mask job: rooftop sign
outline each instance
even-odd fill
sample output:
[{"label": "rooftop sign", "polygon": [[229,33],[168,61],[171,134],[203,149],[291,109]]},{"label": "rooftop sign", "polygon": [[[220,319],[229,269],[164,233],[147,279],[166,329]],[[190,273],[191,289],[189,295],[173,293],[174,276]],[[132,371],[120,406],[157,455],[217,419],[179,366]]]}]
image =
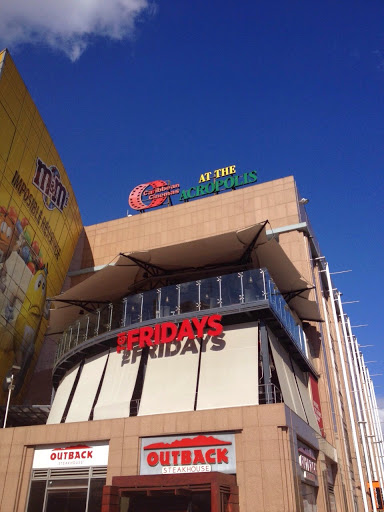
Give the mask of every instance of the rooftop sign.
[{"label": "rooftop sign", "polygon": [[129,205],[132,209],[141,211],[159,206],[163,204],[167,198],[171,197],[172,195],[179,194],[180,190],[180,184],[169,184],[163,180],[157,180],[136,186],[131,192],[128,199]]},{"label": "rooftop sign", "polygon": [[236,175],[236,166],[233,165],[218,169],[211,172],[201,173],[198,185],[185,189],[180,192],[180,184],[171,184],[163,180],[156,180],[136,186],[129,195],[128,203],[131,208],[143,212],[146,210],[160,206],[168,199],[169,201],[173,195],[180,194],[179,201],[188,201],[195,198],[218,193],[225,190],[234,189],[257,182],[257,171],[250,171],[240,175]]},{"label": "rooftop sign", "polygon": [[251,171],[240,175],[236,175],[235,164],[224,168],[218,169],[214,171],[201,174],[198,185],[182,191],[179,200],[183,201],[216,193],[218,193],[223,190],[235,189],[245,185],[251,184],[257,182],[257,171]]}]

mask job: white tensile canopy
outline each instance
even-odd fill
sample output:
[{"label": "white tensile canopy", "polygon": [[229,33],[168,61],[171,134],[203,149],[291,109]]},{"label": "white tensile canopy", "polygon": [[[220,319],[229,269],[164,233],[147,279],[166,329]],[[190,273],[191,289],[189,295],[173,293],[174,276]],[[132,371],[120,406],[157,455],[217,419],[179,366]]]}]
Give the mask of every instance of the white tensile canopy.
[{"label": "white tensile canopy", "polygon": [[61,332],[72,322],[79,318],[80,311],[84,309],[92,310],[102,304],[116,301],[127,295],[173,283],[192,281],[196,279],[254,268],[267,268],[276,285],[298,317],[304,320],[322,321],[316,302],[309,300],[310,291],[313,287],[303,278],[276,240],[266,238],[266,221],[240,230],[227,232],[218,235],[145,251],[120,254],[115,264],[106,266],[82,282],[53,298],[54,308],[51,313],[49,334]]}]

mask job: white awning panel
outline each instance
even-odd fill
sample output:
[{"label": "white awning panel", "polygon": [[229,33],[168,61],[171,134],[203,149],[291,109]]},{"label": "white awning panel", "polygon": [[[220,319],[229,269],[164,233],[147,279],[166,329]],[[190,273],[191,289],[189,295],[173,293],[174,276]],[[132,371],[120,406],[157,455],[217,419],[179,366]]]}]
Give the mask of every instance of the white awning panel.
[{"label": "white awning panel", "polygon": [[[253,268],[266,267],[280,292],[284,294],[300,294],[288,303],[302,319],[320,321],[321,317],[316,302],[310,301],[308,291],[312,286],[303,278],[277,241],[273,239],[267,240],[265,222],[239,230],[223,233],[218,235],[140,252],[133,252],[118,256],[114,265],[108,265],[83,281],[54,298],[54,309],[51,315],[48,334],[60,333],[71,323],[79,319],[79,313],[90,304],[113,302],[136,290],[143,291],[154,287],[152,279],[156,282],[158,276],[172,276],[173,282],[192,281],[199,278],[207,272],[228,273],[244,269],[244,263]],[[155,267],[154,277],[147,277],[151,272],[151,266]]]},{"label": "white awning panel", "polygon": [[298,366],[294,361],[292,361],[297,383],[302,401],[305,410],[309,425],[316,431],[320,434],[320,431],[317,419],[316,418],[312,402],[309,391],[308,378]]},{"label": "white awning panel", "polygon": [[90,358],[85,361],[76,390],[73,397],[66,419],[66,423],[84,421],[88,421],[89,417],[97,392],[108,355],[108,351]]},{"label": "white awning panel", "polygon": [[218,337],[207,337],[203,345],[204,349],[201,359],[197,406],[197,410],[253,405],[258,404],[258,322],[247,323],[225,327],[224,333]]},{"label": "white awning panel", "polygon": [[77,375],[79,368],[79,364],[75,366],[67,372],[61,381],[56,392],[47,421],[47,424],[56,424],[60,423],[65,409]]},{"label": "white awning panel", "polygon": [[109,356],[105,374],[99,397],[94,409],[93,420],[116,418],[130,417],[130,405],[136,381],[141,358],[141,349],[136,346],[131,352],[117,353],[116,349],[111,349]]},{"label": "white awning panel", "polygon": [[283,398],[285,404],[302,419],[307,422],[306,415],[301,401],[295,376],[289,355],[285,349],[281,345],[278,339],[274,336],[272,332],[268,329],[269,338],[273,357]]},{"label": "white awning panel", "polygon": [[198,339],[189,340],[185,338],[180,342],[172,342],[151,348],[149,354],[139,411],[139,416],[154,414],[188,411],[194,410],[200,347]]}]

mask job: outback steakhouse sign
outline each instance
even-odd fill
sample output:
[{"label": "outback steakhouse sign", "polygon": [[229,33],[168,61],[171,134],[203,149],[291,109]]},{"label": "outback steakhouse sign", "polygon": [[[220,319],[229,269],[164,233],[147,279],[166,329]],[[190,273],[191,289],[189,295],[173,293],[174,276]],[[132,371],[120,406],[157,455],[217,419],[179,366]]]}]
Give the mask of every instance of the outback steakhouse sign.
[{"label": "outback steakhouse sign", "polygon": [[223,327],[220,323],[222,316],[217,313],[212,315],[206,315],[201,318],[197,318],[185,319],[178,324],[169,321],[157,324],[154,326],[145,326],[117,334],[117,352],[119,353],[124,350],[131,351],[134,344],[138,344],[140,348],[178,341],[179,342],[186,338],[190,340],[197,338],[203,338],[205,330],[209,336],[218,336],[223,332]]},{"label": "outback steakhouse sign", "polygon": [[142,439],[141,446],[141,457],[140,474],[168,474],[195,473],[217,471],[228,473],[236,473],[236,464],[234,434],[218,434],[201,434],[194,436],[177,436],[148,438]]},{"label": "outback steakhouse sign", "polygon": [[92,466],[107,465],[108,461],[108,444],[100,444],[89,443],[85,444],[67,445],[48,447],[36,448],[34,455],[33,464],[33,469],[42,468],[75,467],[83,466],[86,467]]}]

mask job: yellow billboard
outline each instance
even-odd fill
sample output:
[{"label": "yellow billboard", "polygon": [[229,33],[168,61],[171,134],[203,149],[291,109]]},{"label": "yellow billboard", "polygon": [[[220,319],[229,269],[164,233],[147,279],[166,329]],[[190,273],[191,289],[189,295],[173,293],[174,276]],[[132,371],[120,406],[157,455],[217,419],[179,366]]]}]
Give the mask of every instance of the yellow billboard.
[{"label": "yellow billboard", "polygon": [[0,52],[0,403],[4,403],[8,392],[7,378],[13,373],[15,377],[15,388],[12,395],[14,402],[21,402],[28,382],[39,354],[49,319],[49,304],[47,298],[60,293],[82,226],[79,210],[69,181],[62,163],[45,125],[34,104],[7,50]]}]

